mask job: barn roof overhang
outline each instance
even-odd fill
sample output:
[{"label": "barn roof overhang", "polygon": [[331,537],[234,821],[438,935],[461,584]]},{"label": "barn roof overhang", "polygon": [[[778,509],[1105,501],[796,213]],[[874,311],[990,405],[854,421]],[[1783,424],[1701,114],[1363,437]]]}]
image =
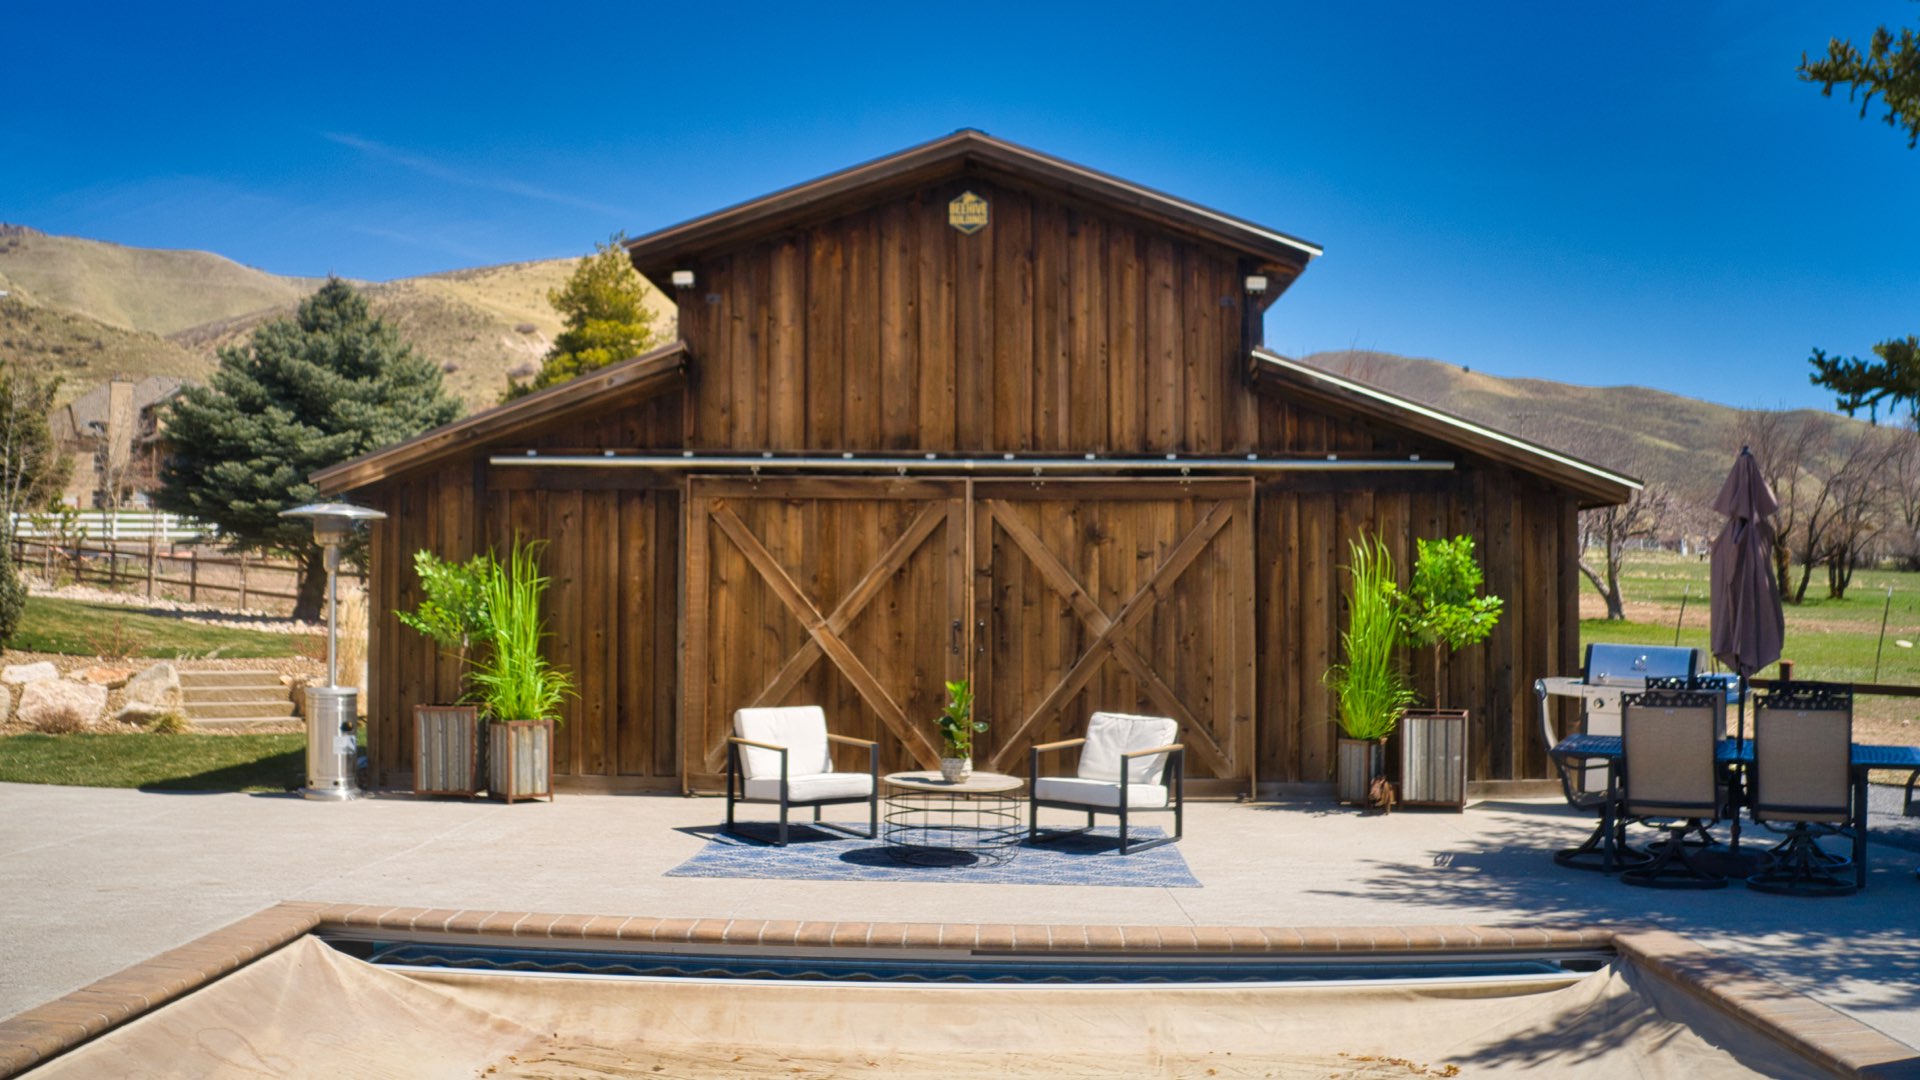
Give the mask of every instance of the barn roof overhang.
[{"label": "barn roof overhang", "polygon": [[1257,348],[1251,353],[1250,376],[1257,391],[1280,394],[1312,403],[1344,409],[1471,452],[1475,455],[1530,474],[1574,492],[1582,508],[1624,504],[1643,486],[1640,480],[1353,379],[1341,376]]},{"label": "barn roof overhang", "polygon": [[589,402],[602,406],[634,402],[682,385],[689,357],[685,343],[677,340],[646,353],[453,422],[407,440],[316,472],[309,478],[325,493],[347,492],[455,458],[472,450],[525,436],[559,420],[576,407]]},{"label": "barn roof overhang", "polygon": [[889,196],[966,173],[997,177],[1061,193],[1150,222],[1173,233],[1194,237],[1237,251],[1261,268],[1270,280],[1261,304],[1270,304],[1322,249],[1318,245],[1147,187],[967,128],[947,136],[766,195],[629,241],[626,247],[636,268],[667,295],[672,295],[671,273],[694,258],[744,246],[760,238],[852,211]]}]

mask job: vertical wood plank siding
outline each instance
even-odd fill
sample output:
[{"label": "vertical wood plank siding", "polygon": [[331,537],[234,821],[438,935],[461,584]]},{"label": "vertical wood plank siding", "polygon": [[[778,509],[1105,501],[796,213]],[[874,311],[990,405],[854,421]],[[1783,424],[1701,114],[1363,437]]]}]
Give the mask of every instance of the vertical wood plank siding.
[{"label": "vertical wood plank siding", "polygon": [[[1240,256],[1008,180],[976,175],[933,185],[693,262],[698,285],[677,298],[691,360],[685,387],[647,400],[585,404],[544,431],[358,493],[393,516],[373,529],[370,750],[377,784],[398,783],[411,767],[411,706],[453,700],[457,666],[386,615],[419,600],[410,558],[422,547],[456,559],[520,536],[544,539],[553,657],[579,680],[555,740],[555,771],[573,788],[711,787],[730,710],[744,701],[821,703],[848,734],[881,738],[887,767],[924,766],[941,680],[970,672],[995,726],[979,753],[1009,768],[1030,741],[1074,734],[1094,707],[1183,712],[1209,745],[1188,758],[1196,778],[1323,785],[1334,767],[1334,707],[1321,675],[1338,654],[1348,543],[1366,533],[1384,537],[1405,581],[1418,538],[1468,532],[1508,613],[1491,639],[1450,659],[1440,673],[1441,704],[1470,709],[1470,775],[1477,780],[1545,777],[1530,681],[1577,667],[1576,501],[1565,490],[1376,421],[1250,389]],[[1292,475],[1248,481],[1088,483],[778,477],[712,481],[626,470],[489,468],[487,453],[521,450],[681,449],[1409,454],[1455,459],[1453,474]],[[1213,507],[1228,515],[1187,569],[1168,579],[1145,617],[1075,676],[1076,657]],[[989,200],[991,225],[970,236],[947,227],[946,202],[967,189]],[[836,603],[866,590],[859,617],[823,628],[794,610],[796,594],[830,621]],[[1435,682],[1431,658],[1407,658],[1423,698]]]}]

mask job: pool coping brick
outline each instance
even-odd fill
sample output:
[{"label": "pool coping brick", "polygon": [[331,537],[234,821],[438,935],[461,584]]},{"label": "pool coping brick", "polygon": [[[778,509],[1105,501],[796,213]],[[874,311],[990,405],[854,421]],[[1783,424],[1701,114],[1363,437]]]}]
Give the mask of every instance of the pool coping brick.
[{"label": "pool coping brick", "polygon": [[1467,926],[1282,927],[913,923],[702,919],[410,908],[287,902],[276,905],[0,1023],[0,1079],[19,1074],[203,986],[314,931],[390,932],[711,946],[910,950],[915,952],[1242,955],[1440,952],[1465,948],[1498,951],[1611,948],[1726,1015],[1840,1076],[1912,1075],[1920,1066],[1920,1053],[1893,1038],[1673,932],[1628,926],[1569,928]]}]

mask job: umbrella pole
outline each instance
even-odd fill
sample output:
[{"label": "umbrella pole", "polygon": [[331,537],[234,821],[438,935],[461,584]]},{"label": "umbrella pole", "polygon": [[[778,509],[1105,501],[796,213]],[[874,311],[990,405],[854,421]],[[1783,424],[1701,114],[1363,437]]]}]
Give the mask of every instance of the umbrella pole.
[{"label": "umbrella pole", "polygon": [[1745,775],[1744,766],[1740,764],[1744,756],[1744,723],[1746,704],[1749,691],[1748,675],[1742,671],[1738,676],[1739,694],[1736,733],[1736,749],[1735,766],[1730,772],[1733,779],[1730,791],[1732,818],[1730,825],[1730,851],[1735,854],[1739,853],[1741,825],[1741,806]]}]

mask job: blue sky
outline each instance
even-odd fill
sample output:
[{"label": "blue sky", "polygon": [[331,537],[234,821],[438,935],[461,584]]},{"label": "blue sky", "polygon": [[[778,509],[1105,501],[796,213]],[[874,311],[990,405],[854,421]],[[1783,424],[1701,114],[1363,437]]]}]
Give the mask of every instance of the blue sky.
[{"label": "blue sky", "polygon": [[1795,80],[1793,66],[1836,34],[1863,42],[1876,24],[1920,22],[1920,6],[1898,0],[1830,5],[1778,2],[1560,4],[898,5],[832,10],[805,5],[535,6],[92,5],[26,0],[10,9],[0,81],[0,220],[133,245],[208,249],[275,272],[380,279],[505,261],[578,254],[619,229],[633,235],[970,126],[1282,229],[1328,249],[1269,315],[1268,342],[1292,355],[1354,346],[1438,358],[1498,374],[1647,385],[1743,406],[1829,405],[1805,377],[1811,347],[1864,355],[1876,340],[1920,331],[1920,154],[1889,128]]}]

